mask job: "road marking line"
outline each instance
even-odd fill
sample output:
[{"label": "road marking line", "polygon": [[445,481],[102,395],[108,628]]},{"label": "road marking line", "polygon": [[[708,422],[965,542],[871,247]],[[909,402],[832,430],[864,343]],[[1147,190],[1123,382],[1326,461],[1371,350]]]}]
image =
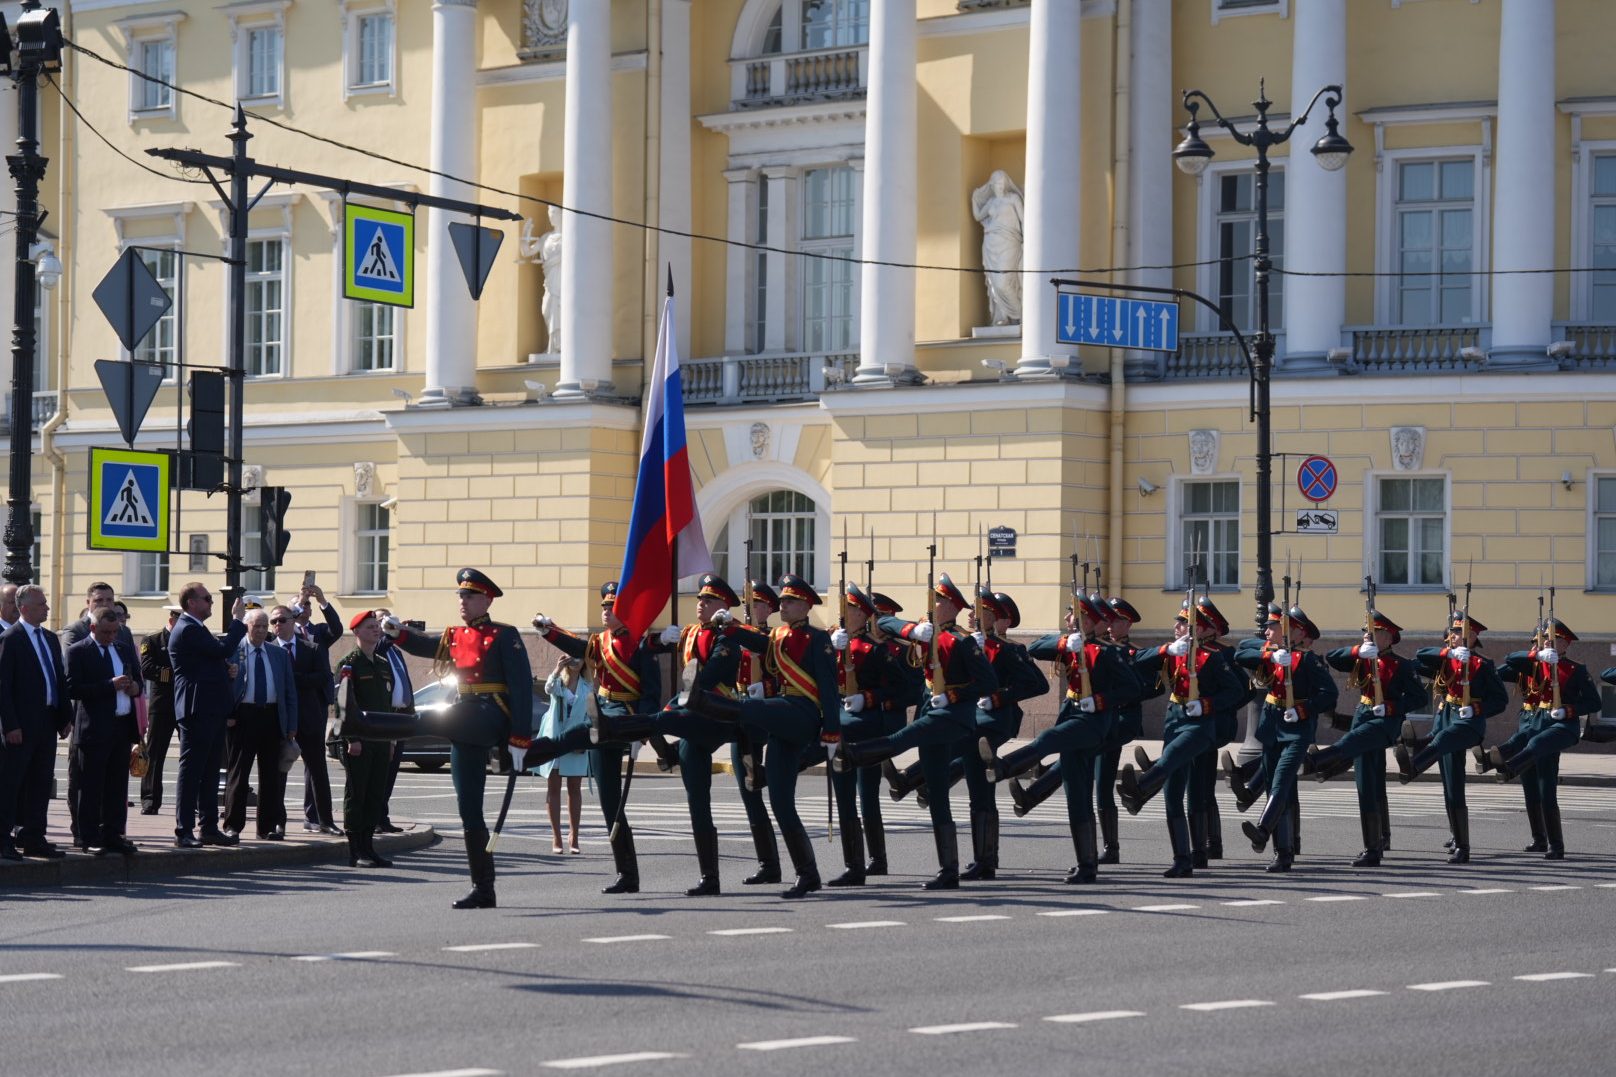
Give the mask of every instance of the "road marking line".
[{"label": "road marking line", "polygon": [[1469,980],[1458,980],[1454,981],[1437,982],[1409,985],[1406,989],[1431,992],[1485,986],[1491,985],[1487,981]]},{"label": "road marking line", "polygon": [[502,1077],[504,1071],[481,1068],[464,1068],[451,1070],[395,1075],[395,1077]]},{"label": "road marking line", "polygon": [[1385,898],[1414,898],[1435,897],[1440,896],[1438,892],[1432,891],[1411,891],[1407,892],[1393,892],[1383,893],[1381,896]]},{"label": "road marking line", "polygon": [[140,973],[158,973],[162,972],[198,970],[231,967],[238,967],[240,963],[227,961],[202,961],[196,962],[127,967],[125,971]]},{"label": "road marking line", "polygon": [[1544,892],[1576,890],[1583,888],[1579,885],[1561,884],[1555,885],[1545,885],[1533,886],[1528,889],[1535,891]]},{"label": "road marking line", "polygon": [[905,922],[892,920],[875,920],[871,921],[848,922],[828,924],[827,927],[832,929],[847,930],[906,926]]},{"label": "road marking line", "polygon": [[1510,893],[1515,892],[1511,889],[1505,888],[1475,888],[1471,889],[1462,889],[1455,891],[1462,894],[1481,895],[1505,893]]},{"label": "road marking line", "polygon": [[1616,888],[1616,881],[1611,882],[1605,882],[1594,884],[1598,887],[1603,888]]},{"label": "road marking line", "polygon": [[475,944],[443,947],[443,951],[450,952],[469,953],[478,952],[538,948],[538,944],[529,942],[510,942],[506,943]]},{"label": "road marking line", "polygon": [[1335,1001],[1355,999],[1387,995],[1385,991],[1365,989],[1350,990],[1305,994],[1298,996],[1302,999],[1317,1001]]},{"label": "road marking line", "polygon": [[[581,941],[589,943],[608,944],[628,942],[666,940],[672,937],[662,934],[638,934],[632,935],[587,938]],[[668,1057],[679,1057],[677,1056],[664,1056]]]},{"label": "road marking line", "polygon": [[1365,895],[1327,895],[1304,898],[1304,900],[1311,902],[1324,903],[1347,902],[1354,901],[1365,900]]},{"label": "road marking line", "polygon": [[850,1036],[823,1036],[745,1043],[738,1044],[736,1049],[758,1051],[769,1051],[853,1043],[857,1040]]},{"label": "road marking line", "polygon": [[785,927],[757,927],[755,928],[746,928],[714,930],[707,933],[715,936],[730,937],[784,933],[791,933],[793,929]]},{"label": "road marking line", "polygon": [[1054,1023],[1083,1023],[1146,1016],[1142,1011],[1114,1010],[1116,1011],[1099,1011],[1045,1016],[1042,1020]]},{"label": "road marking line", "polygon": [[337,953],[322,955],[306,955],[292,957],[290,960],[309,963],[346,960],[355,960],[398,956],[395,952],[372,951],[360,952]]},{"label": "road marking line", "polygon": [[1012,1029],[1019,1027],[1015,1023],[996,1022],[988,1021],[947,1025],[915,1027],[907,1030],[911,1033],[925,1035],[939,1035],[980,1031]]},{"label": "road marking line", "polygon": [[1252,907],[1278,905],[1284,904],[1283,901],[1275,899],[1245,899],[1241,900],[1233,900],[1221,902],[1222,905],[1230,907]]},{"label": "road marking line", "polygon": [[1200,1012],[1209,1012],[1245,1008],[1267,1007],[1275,1005],[1272,1001],[1249,999],[1239,999],[1205,1003],[1187,1004],[1182,1005],[1178,1008]]},{"label": "road marking line", "polygon": [[1009,915],[995,914],[977,914],[934,918],[937,922],[952,923],[963,923],[1002,920],[1012,919]]},{"label": "road marking line", "polygon": [[1593,978],[1593,974],[1568,971],[1563,972],[1517,975],[1514,979],[1527,982],[1543,982],[1587,978]]},{"label": "road marking line", "polygon": [[0,984],[50,980],[57,980],[63,978],[62,974],[44,973],[24,973],[0,975]]},{"label": "road marking line", "polygon": [[1193,904],[1177,903],[1131,907],[1129,911],[1144,912],[1165,912],[1195,910],[1201,906]]},{"label": "road marking line", "polygon": [[1042,917],[1073,917],[1106,914],[1112,910],[1106,909],[1099,909],[1086,908],[1082,909],[1070,909],[1047,911],[1036,913]]},{"label": "road marking line", "polygon": [[688,1057],[688,1055],[665,1052],[637,1052],[621,1054],[584,1057],[549,1061],[541,1063],[544,1067],[562,1069],[591,1068],[645,1061],[676,1059]]}]

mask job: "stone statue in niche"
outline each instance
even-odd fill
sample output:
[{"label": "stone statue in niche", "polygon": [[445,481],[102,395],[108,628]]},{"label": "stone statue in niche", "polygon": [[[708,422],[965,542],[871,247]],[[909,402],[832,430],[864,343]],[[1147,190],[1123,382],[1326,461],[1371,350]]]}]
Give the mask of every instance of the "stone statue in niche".
[{"label": "stone statue in niche", "polygon": [[770,429],[766,423],[756,422],[750,428],[751,449],[755,459],[762,459],[768,451],[770,433]]},{"label": "stone statue in niche", "polygon": [[1394,427],[1390,431],[1394,470],[1402,471],[1415,471],[1423,468],[1423,455],[1425,444],[1425,429],[1418,427]]},{"label": "stone statue in niche", "polygon": [[376,466],[373,462],[359,461],[353,463],[354,479],[354,492],[356,497],[363,499],[368,499],[374,496],[377,483]]},{"label": "stone statue in niche", "polygon": [[1191,470],[1192,475],[1206,475],[1214,473],[1216,469],[1220,441],[1218,431],[1209,429],[1198,429],[1189,431],[1189,439]]},{"label": "stone statue in niche", "polygon": [[262,487],[264,474],[262,465],[243,465],[242,474],[242,489],[247,490],[254,490]]},{"label": "stone statue in niche", "polygon": [[1022,192],[1003,170],[995,170],[984,185],[973,191],[971,202],[973,215],[983,228],[982,262],[990,306],[991,324],[995,326],[1019,324],[1022,316],[1022,284],[1020,272],[1023,258],[1024,204]]},{"label": "stone statue in niche", "polygon": [[547,328],[547,353],[558,354],[561,350],[561,299],[563,251],[563,239],[561,231],[561,209],[551,205],[547,211],[552,230],[541,235],[534,235],[532,219],[524,220],[523,233],[519,242],[519,253],[524,260],[539,262],[544,272],[544,285],[541,303],[541,313]]},{"label": "stone statue in niche", "polygon": [[524,0],[522,7],[521,40],[518,56],[524,60],[558,57],[565,54],[568,19],[568,0]]}]

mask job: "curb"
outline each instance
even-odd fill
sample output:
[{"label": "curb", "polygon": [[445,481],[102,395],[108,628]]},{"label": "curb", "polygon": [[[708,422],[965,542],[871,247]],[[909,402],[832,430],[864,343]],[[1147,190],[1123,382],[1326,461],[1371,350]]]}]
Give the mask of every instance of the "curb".
[{"label": "curb", "polygon": [[[0,870],[0,890],[53,887],[84,884],[129,883],[168,877],[230,874],[246,871],[343,862],[349,853],[344,841],[330,840],[280,844],[254,844],[248,847],[210,847],[194,850],[145,850],[133,857],[99,858],[72,851],[66,859],[9,864]],[[434,845],[441,839],[432,826],[410,826],[401,834],[375,835],[377,850],[385,854],[412,852]]]}]

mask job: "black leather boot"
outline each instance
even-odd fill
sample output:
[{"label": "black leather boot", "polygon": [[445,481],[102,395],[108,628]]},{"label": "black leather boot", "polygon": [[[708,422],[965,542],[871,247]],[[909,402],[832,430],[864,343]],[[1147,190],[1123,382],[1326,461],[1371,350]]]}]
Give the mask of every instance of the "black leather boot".
[{"label": "black leather boot", "polygon": [[1561,815],[1557,805],[1552,806],[1545,804],[1541,806],[1547,841],[1547,850],[1544,855],[1547,860],[1563,860],[1565,856],[1565,845],[1563,836]]},{"label": "black leather boot", "polygon": [[1193,867],[1205,869],[1209,864],[1206,852],[1206,823],[1205,812],[1199,808],[1187,812],[1191,838],[1191,853]]},{"label": "black leather boot", "polygon": [[1210,860],[1223,860],[1221,813],[1214,794],[1209,791],[1203,806],[1206,829],[1206,858]]},{"label": "black leather boot", "polygon": [[890,758],[881,762],[882,773],[888,785],[890,799],[900,801],[921,785],[924,779],[917,763],[900,772]]},{"label": "black leather boot", "polygon": [[1471,749],[1471,754],[1474,760],[1477,774],[1484,774],[1493,769],[1493,763],[1489,756],[1487,749],[1478,744]]},{"label": "black leather boot", "polygon": [[1531,853],[1546,853],[1549,848],[1545,823],[1545,815],[1542,804],[1539,802],[1526,805],[1526,812],[1531,834],[1532,842],[1522,850]]},{"label": "black leather boot", "polygon": [[1220,766],[1230,789],[1235,798],[1237,809],[1244,814],[1257,799],[1258,794],[1249,789],[1242,774],[1242,768],[1235,762],[1231,753],[1226,750],[1220,753]]},{"label": "black leather boot", "polygon": [[1246,820],[1241,823],[1242,831],[1249,841],[1254,852],[1260,853],[1265,851],[1272,834],[1257,823]]},{"label": "black leather boot", "polygon": [[1147,771],[1154,765],[1154,761],[1150,759],[1149,755],[1142,745],[1135,745],[1133,751],[1133,757],[1138,770],[1142,772]]},{"label": "black leather boot", "polygon": [[863,830],[858,818],[841,818],[841,845],[846,871],[830,880],[825,885],[834,888],[861,886],[866,882],[865,849]]},{"label": "black leather boot", "polygon": [[362,855],[367,855],[373,867],[380,868],[389,868],[393,866],[393,861],[384,857],[375,849],[373,832],[359,835],[364,852]]},{"label": "black leather boot", "polygon": [[1137,815],[1147,801],[1141,786],[1140,778],[1133,765],[1124,765],[1121,769],[1118,777],[1117,798],[1123,807],[1131,815]]},{"label": "black leather boot", "polygon": [[668,773],[674,770],[679,764],[679,752],[663,735],[653,733],[646,737],[646,742],[651,748],[656,758],[656,762],[659,772]]},{"label": "black leather boot", "polygon": [[1295,812],[1283,812],[1276,822],[1274,835],[1275,855],[1265,868],[1266,873],[1288,873],[1292,868],[1297,840],[1294,829],[1295,821]]},{"label": "black leather boot", "polygon": [[1381,837],[1380,848],[1383,853],[1391,850],[1391,834],[1388,795],[1384,785],[1381,786],[1379,801],[1379,816],[1381,823]]},{"label": "black leather boot", "polygon": [[1022,817],[1049,798],[1062,784],[1062,776],[1059,768],[1053,766],[1040,772],[1036,766],[1030,773],[1035,775],[1029,784],[1023,784],[1020,779],[1013,779],[1009,784],[1010,791],[1016,817]]},{"label": "black leather boot", "polygon": [[782,833],[796,874],[796,880],[790,888],[782,892],[781,897],[785,899],[799,899],[822,888],[811,842],[805,830],[796,829]]},{"label": "black leather boot", "polygon": [[959,883],[958,856],[957,845],[957,829],[954,823],[938,824],[934,827],[934,839],[939,865],[939,869],[935,876],[924,884],[924,889],[931,890],[958,889]]},{"label": "black leather boot", "polygon": [[869,825],[865,835],[868,847],[869,859],[865,872],[867,876],[886,876],[889,869],[886,848],[884,826],[879,819]]},{"label": "black leather boot", "polygon": [[484,829],[468,830],[464,833],[465,850],[474,887],[467,896],[452,903],[452,909],[468,909],[496,908],[496,899],[494,886],[495,874],[492,854],[487,851],[488,831]]},{"label": "black leather boot", "polygon": [[1104,848],[1096,860],[1098,864],[1112,865],[1120,863],[1120,847],[1118,833],[1118,815],[1116,809],[1103,807],[1098,810],[1097,817]]},{"label": "black leather boot", "polygon": [[1094,826],[1091,822],[1086,824],[1081,824],[1072,831],[1073,842],[1077,858],[1077,866],[1064,878],[1067,884],[1088,884],[1096,881],[1098,874],[1097,868],[1100,861],[1095,836]]},{"label": "black leather boot", "polygon": [[959,876],[961,881],[990,880],[994,878],[994,872],[985,849],[987,826],[986,813],[972,812],[970,818],[970,833],[973,851],[973,860]]},{"label": "black leather boot", "polygon": [[782,881],[778,847],[772,827],[768,822],[751,824],[751,833],[760,866],[757,871],[743,879],[743,885],[776,884]]},{"label": "black leather boot", "polygon": [[375,866],[364,851],[359,836],[350,830],[347,835],[347,841],[349,849],[349,866],[370,868]]},{"label": "black leather boot", "polygon": [[1455,847],[1448,859],[1449,864],[1461,864],[1468,863],[1470,859],[1470,839],[1468,813],[1468,808],[1455,806],[1453,814],[1454,818],[1454,833]]},{"label": "black leather boot", "polygon": [[719,868],[718,839],[716,829],[695,831],[693,835],[697,855],[700,877],[696,885],[686,890],[686,895],[692,897],[718,896],[721,892]]},{"label": "black leather boot", "polygon": [[1169,836],[1173,855],[1173,863],[1162,875],[1166,878],[1182,878],[1191,877],[1193,873],[1193,855],[1189,824],[1185,818],[1169,818],[1168,823]]},{"label": "black leather boot", "polygon": [[609,841],[618,877],[610,884],[602,889],[602,894],[630,894],[639,892],[639,878],[636,853],[632,830],[626,822],[614,824],[609,833]]},{"label": "black leather boot", "polygon": [[1382,825],[1378,809],[1361,813],[1361,827],[1365,843],[1365,850],[1352,861],[1352,866],[1361,868],[1366,867],[1377,867],[1381,865],[1382,859],[1380,844]]}]

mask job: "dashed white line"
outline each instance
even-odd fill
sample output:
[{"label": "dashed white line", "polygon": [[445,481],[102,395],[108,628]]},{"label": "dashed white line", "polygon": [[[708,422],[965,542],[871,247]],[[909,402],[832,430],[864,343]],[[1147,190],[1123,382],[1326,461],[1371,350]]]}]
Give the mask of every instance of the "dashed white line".
[{"label": "dashed white line", "polygon": [[151,965],[127,967],[125,971],[137,973],[158,973],[176,971],[186,971],[233,967],[239,967],[239,962],[223,961],[202,961],[197,962]]},{"label": "dashed white line", "polygon": [[1435,891],[1409,891],[1407,892],[1393,892],[1383,893],[1381,897],[1394,899],[1411,898],[1439,897],[1439,893]]},{"label": "dashed white line", "polygon": [[23,973],[15,974],[0,975],[0,984],[53,980],[58,980],[63,978],[62,974],[46,973]]},{"label": "dashed white line", "polygon": [[1011,919],[1009,915],[995,914],[975,914],[969,915],[938,917],[934,918],[937,922],[950,923],[968,923]]},{"label": "dashed white line", "polygon": [[1387,995],[1385,991],[1365,989],[1348,990],[1305,994],[1298,996],[1302,999],[1316,1001],[1340,1001]]},{"label": "dashed white line", "polygon": [[1566,891],[1582,889],[1580,885],[1560,884],[1556,885],[1543,885],[1533,886],[1529,888],[1534,891],[1545,892]]},{"label": "dashed white line", "polygon": [[1277,905],[1285,904],[1282,900],[1272,899],[1245,899],[1241,900],[1230,900],[1219,903],[1228,907],[1253,907]]},{"label": "dashed white line", "polygon": [[332,961],[359,960],[398,956],[395,952],[373,951],[338,953],[320,955],[310,955],[294,956],[290,960],[311,963]]},{"label": "dashed white line", "polygon": [[1470,980],[1458,980],[1452,981],[1436,982],[1408,985],[1408,989],[1413,990],[1431,992],[1487,986],[1491,985],[1488,981]]},{"label": "dashed white line", "polygon": [[905,926],[905,922],[893,920],[875,920],[866,921],[835,923],[826,925],[829,929],[851,930]]},{"label": "dashed white line", "polygon": [[1081,909],[1067,909],[1038,912],[1037,916],[1054,918],[1099,915],[1110,913],[1110,909],[1083,908]]},{"label": "dashed white line", "polygon": [[1204,1003],[1184,1004],[1178,1008],[1200,1012],[1211,1012],[1247,1008],[1267,1007],[1275,1005],[1272,1001],[1251,999],[1238,999]]},{"label": "dashed white line", "polygon": [[852,1037],[826,1035],[802,1038],[742,1043],[737,1045],[737,1049],[755,1051],[771,1051],[853,1043],[857,1040]]},{"label": "dashed white line", "polygon": [[755,927],[753,928],[743,928],[716,930],[709,931],[708,934],[723,937],[733,937],[785,933],[792,933],[793,929],[785,927]]},{"label": "dashed white line", "polygon": [[1513,893],[1513,889],[1503,888],[1474,888],[1470,889],[1461,889],[1456,891],[1457,893],[1475,895],[1482,895],[1506,893]]},{"label": "dashed white line", "polygon": [[482,1068],[463,1068],[459,1069],[396,1075],[394,1077],[502,1077],[504,1071]]},{"label": "dashed white line", "polygon": [[910,1033],[924,1035],[939,1035],[983,1031],[1013,1029],[1019,1027],[1013,1023],[987,1021],[946,1025],[915,1027],[908,1030]]},{"label": "dashed white line", "polygon": [[1349,902],[1365,900],[1365,895],[1358,895],[1344,894],[1342,895],[1327,895],[1310,897],[1303,899],[1310,902],[1323,903]]},{"label": "dashed white line", "polygon": [[1144,906],[1131,907],[1129,911],[1144,912],[1162,912],[1185,911],[1198,909],[1200,905],[1183,903],[1170,903]]},{"label": "dashed white line", "polygon": [[529,942],[508,942],[504,943],[473,944],[442,947],[445,952],[469,953],[479,952],[538,948],[538,944]]},{"label": "dashed white line", "polygon": [[1146,1016],[1142,1011],[1120,1010],[1098,1011],[1047,1016],[1042,1020],[1054,1023],[1071,1023],[1076,1024]]},{"label": "dashed white line", "polygon": [[1593,978],[1593,974],[1571,971],[1518,975],[1514,979],[1527,982],[1543,982],[1587,978]]},{"label": "dashed white line", "polygon": [[541,1063],[544,1067],[560,1069],[575,1069],[600,1067],[646,1061],[674,1059],[688,1057],[687,1055],[665,1052],[635,1052],[621,1054],[583,1057],[548,1061]]},{"label": "dashed white line", "polygon": [[617,943],[666,940],[672,937],[664,934],[637,934],[633,935],[614,936],[587,938],[580,941],[589,943],[602,944],[613,944]]}]

